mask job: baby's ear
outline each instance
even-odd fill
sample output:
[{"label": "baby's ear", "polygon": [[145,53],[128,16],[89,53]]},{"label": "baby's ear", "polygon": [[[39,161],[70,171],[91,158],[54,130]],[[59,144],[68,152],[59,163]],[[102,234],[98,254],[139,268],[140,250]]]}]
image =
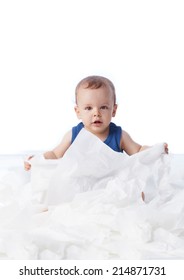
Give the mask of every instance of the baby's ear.
[{"label": "baby's ear", "polygon": [[76,105],[74,108],[76,114],[78,119],[81,119],[79,107]]},{"label": "baby's ear", "polygon": [[114,104],[112,115],[112,117],[115,117],[118,105],[116,104]]}]

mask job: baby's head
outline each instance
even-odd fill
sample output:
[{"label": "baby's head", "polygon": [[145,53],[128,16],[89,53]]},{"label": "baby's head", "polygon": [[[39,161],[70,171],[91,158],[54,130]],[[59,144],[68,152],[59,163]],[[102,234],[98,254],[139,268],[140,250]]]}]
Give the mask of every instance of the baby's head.
[{"label": "baby's head", "polygon": [[77,116],[83,123],[85,128],[89,131],[102,138],[106,138],[109,131],[109,125],[112,119],[116,114],[117,107],[116,100],[115,88],[112,82],[108,79],[104,77],[100,76],[88,76],[79,82],[76,88],[76,102],[75,111]]},{"label": "baby's head", "polygon": [[98,89],[103,87],[108,89],[108,92],[111,92],[114,102],[114,106],[116,103],[116,97],[115,88],[112,82],[108,79],[102,76],[88,76],[80,81],[77,85],[75,91],[75,100],[77,105],[78,103],[78,93],[80,89]]}]

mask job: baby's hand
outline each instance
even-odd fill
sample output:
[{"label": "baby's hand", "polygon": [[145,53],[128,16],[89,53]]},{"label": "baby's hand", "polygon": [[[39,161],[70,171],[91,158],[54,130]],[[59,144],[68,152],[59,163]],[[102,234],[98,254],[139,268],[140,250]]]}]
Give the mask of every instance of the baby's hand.
[{"label": "baby's hand", "polygon": [[28,171],[31,169],[31,165],[29,161],[29,160],[33,158],[35,156],[29,156],[27,160],[24,161],[24,168],[27,172]]}]

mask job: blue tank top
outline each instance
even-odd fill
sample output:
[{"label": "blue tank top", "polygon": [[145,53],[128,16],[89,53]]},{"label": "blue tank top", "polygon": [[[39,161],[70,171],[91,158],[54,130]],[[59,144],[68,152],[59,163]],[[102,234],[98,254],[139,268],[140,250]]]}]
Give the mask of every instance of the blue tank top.
[{"label": "blue tank top", "polygon": [[[120,142],[122,133],[122,128],[120,126],[116,126],[115,124],[111,122],[110,125],[109,130],[109,134],[105,141],[103,142],[107,145],[112,149],[117,152],[123,152],[123,151],[120,146]],[[84,126],[82,122],[81,121],[78,125],[72,128],[72,141],[70,142],[74,143],[73,142],[81,130]]]}]

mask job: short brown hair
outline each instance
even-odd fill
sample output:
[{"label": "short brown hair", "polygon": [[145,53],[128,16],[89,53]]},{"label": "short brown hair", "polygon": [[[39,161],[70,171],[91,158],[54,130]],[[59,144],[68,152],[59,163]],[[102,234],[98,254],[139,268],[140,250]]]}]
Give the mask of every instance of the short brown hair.
[{"label": "short brown hair", "polygon": [[82,86],[86,85],[85,88],[96,89],[103,87],[106,87],[111,89],[114,96],[114,104],[116,104],[116,96],[114,84],[107,78],[102,76],[98,76],[92,75],[94,76],[89,76],[81,80],[77,85],[75,91],[75,95],[76,105],[77,103],[77,95],[78,89]]}]

